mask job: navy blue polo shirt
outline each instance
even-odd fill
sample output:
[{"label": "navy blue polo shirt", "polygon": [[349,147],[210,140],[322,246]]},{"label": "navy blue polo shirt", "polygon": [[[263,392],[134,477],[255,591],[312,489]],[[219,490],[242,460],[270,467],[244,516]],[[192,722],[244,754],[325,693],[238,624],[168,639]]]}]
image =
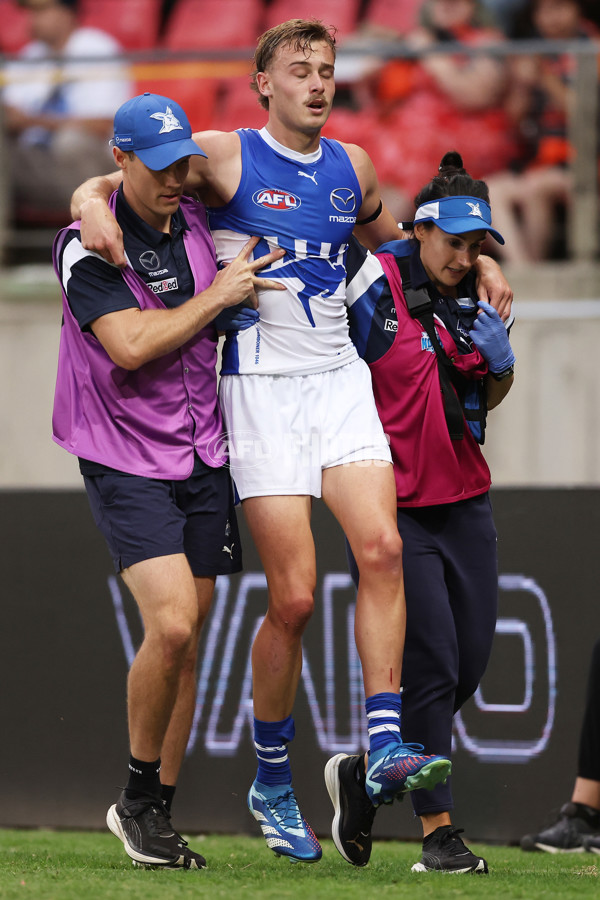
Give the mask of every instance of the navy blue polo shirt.
[{"label": "navy blue polo shirt", "polygon": [[[116,205],[116,218],[123,232],[125,253],[132,267],[167,307],[175,307],[190,299],[194,293],[194,281],[182,238],[188,227],[183,212],[179,208],[172,216],[170,235],[157,230],[137,215],[127,202],[120,185]],[[108,263],[95,252],[85,250],[81,245],[80,232],[74,229],[65,242],[59,262],[61,279],[72,311],[82,330],[88,330],[93,320],[107,313],[140,306],[123,278],[119,268]]]}]

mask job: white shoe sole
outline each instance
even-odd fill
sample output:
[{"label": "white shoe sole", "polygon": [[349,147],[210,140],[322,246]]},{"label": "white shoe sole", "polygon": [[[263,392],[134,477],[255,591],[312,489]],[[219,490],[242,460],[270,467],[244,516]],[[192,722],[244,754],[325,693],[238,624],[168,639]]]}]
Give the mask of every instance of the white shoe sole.
[{"label": "white shoe sole", "polygon": [[475,868],[467,867],[466,868],[449,870],[447,869],[440,870],[427,868],[423,863],[419,862],[415,864],[411,867],[411,871],[416,873],[433,872],[440,872],[443,874],[448,874],[485,873],[485,865],[483,860],[480,860]]},{"label": "white shoe sole", "polygon": [[149,865],[160,866],[166,869],[179,869],[184,867],[174,865],[174,861],[168,861],[160,857],[156,857],[144,854],[132,847],[129,843],[127,837],[122,828],[121,822],[116,810],[116,804],[113,804],[108,810],[106,818],[107,825],[109,829],[123,844],[127,855],[136,863]]},{"label": "white shoe sole", "polygon": [[582,846],[571,848],[561,848],[551,845],[547,845],[537,841],[534,845],[537,849],[553,854],[578,853],[583,853],[586,849]]},{"label": "white shoe sole", "polygon": [[344,859],[351,864],[353,864],[351,859],[346,854],[340,841],[338,832],[340,820],[341,812],[339,785],[339,766],[342,760],[347,758],[347,754],[340,753],[328,761],[325,767],[325,781],[328,792],[334,808],[334,817],[332,823],[332,838],[337,850]]}]

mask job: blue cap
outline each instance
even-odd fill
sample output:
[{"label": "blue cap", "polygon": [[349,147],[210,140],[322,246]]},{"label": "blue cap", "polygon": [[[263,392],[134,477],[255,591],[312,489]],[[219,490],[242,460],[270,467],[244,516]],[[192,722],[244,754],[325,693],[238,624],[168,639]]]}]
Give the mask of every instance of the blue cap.
[{"label": "blue cap", "polygon": [[470,196],[449,196],[425,203],[418,207],[412,223],[431,221],[448,234],[460,234],[478,230],[484,230],[488,232],[501,244],[505,243],[504,239],[500,233],[491,227],[491,210],[489,204],[482,199]]},{"label": "blue cap", "polygon": [[187,117],[181,106],[171,99],[159,95],[146,92],[131,99],[122,105],[117,111],[114,118],[114,132],[113,145],[125,151],[133,151],[149,169],[156,171],[166,168],[184,157],[194,155],[207,156],[191,138],[192,131]]}]

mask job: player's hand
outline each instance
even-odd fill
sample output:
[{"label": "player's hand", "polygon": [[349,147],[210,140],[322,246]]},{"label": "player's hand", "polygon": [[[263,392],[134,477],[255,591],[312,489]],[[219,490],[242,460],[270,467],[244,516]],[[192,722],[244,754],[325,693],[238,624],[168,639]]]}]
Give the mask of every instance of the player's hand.
[{"label": "player's hand", "polygon": [[81,239],[84,249],[95,251],[107,261],[120,267],[125,267],[127,263],[125,256],[122,231],[105,200],[96,197],[87,199],[81,206]]},{"label": "player's hand", "polygon": [[257,309],[241,305],[237,306],[229,307],[222,311],[214,320],[214,324],[219,332],[224,332],[233,330],[238,331],[247,329],[258,322],[260,315]]},{"label": "player's hand", "polygon": [[494,372],[502,372],[515,364],[515,357],[510,344],[509,337],[504,324],[497,311],[489,303],[480,300],[478,303],[479,311],[472,328],[469,332],[471,339],[488,363],[489,371]]},{"label": "player's hand", "polygon": [[475,265],[477,276],[477,291],[479,300],[490,303],[497,311],[502,321],[506,321],[510,314],[513,298],[513,291],[504,276],[497,262],[489,257],[480,255]]},{"label": "player's hand", "polygon": [[251,259],[252,252],[259,241],[259,237],[252,237],[246,244],[235,258],[218,272],[211,287],[219,290],[223,307],[233,306],[245,301],[251,308],[257,308],[258,304],[256,290],[264,289],[285,290],[285,286],[278,280],[259,277],[256,273],[261,269],[281,259],[285,254],[285,250],[278,248],[271,252],[256,259]]}]

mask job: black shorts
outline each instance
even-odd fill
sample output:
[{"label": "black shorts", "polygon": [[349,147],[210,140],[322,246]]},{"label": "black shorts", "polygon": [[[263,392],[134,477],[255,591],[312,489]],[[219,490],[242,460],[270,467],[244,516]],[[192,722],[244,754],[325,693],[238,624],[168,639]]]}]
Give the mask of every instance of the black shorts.
[{"label": "black shorts", "polygon": [[94,520],[107,542],[117,572],[143,560],[172,554],[185,553],[194,577],[207,577],[236,572],[242,568],[241,546],[234,506],[232,484],[228,467],[211,468],[197,458],[190,478],[180,481],[154,479],[118,472],[83,476]]}]

